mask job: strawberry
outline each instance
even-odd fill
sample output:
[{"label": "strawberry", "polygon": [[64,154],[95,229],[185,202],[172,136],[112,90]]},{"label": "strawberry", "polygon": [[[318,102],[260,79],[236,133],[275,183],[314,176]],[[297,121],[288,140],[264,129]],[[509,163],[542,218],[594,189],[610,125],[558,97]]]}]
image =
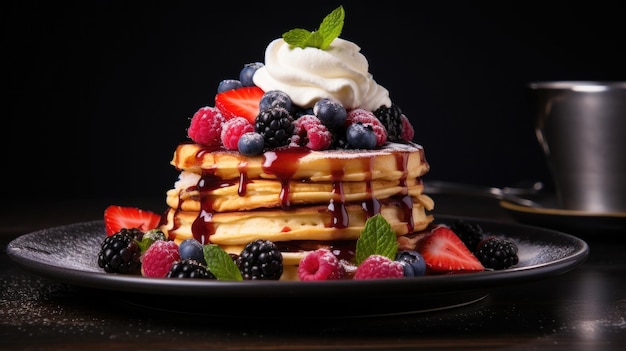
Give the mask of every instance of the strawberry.
[{"label": "strawberry", "polygon": [[416,251],[422,255],[426,263],[428,270],[434,273],[482,271],[486,269],[474,255],[473,255],[458,236],[449,228],[445,226],[437,226],[431,233],[427,235],[418,242],[416,246]]},{"label": "strawberry", "polygon": [[227,120],[237,116],[246,118],[250,123],[254,124],[256,118],[259,113],[259,103],[265,92],[257,86],[249,86],[230,90],[219,93],[215,96],[215,106]]},{"label": "strawberry", "polygon": [[157,228],[161,218],[159,214],[134,207],[127,207],[115,205],[111,205],[104,210],[104,217],[105,227],[107,236],[110,236],[118,232],[123,228],[131,229],[132,228],[137,228],[144,232]]}]

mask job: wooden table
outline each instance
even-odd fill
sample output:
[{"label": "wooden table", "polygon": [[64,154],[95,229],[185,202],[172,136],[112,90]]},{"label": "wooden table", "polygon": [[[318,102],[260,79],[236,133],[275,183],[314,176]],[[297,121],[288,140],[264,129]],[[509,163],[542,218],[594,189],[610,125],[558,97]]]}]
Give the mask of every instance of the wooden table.
[{"label": "wooden table", "polygon": [[[351,319],[309,320],[299,317],[308,312],[294,304],[293,314],[282,320],[253,320],[210,318],[204,316],[160,313],[123,304],[106,292],[67,285],[27,273],[18,267],[6,254],[6,245],[19,235],[44,228],[100,218],[105,206],[112,203],[141,205],[150,208],[161,208],[163,199],[121,202],[114,200],[100,199],[51,203],[39,202],[26,205],[18,204],[2,213],[0,231],[0,350],[32,349],[97,350],[105,349],[160,350],[204,349],[253,350],[265,349],[296,350],[362,349],[409,350],[422,349],[505,350],[623,350],[626,344],[626,240],[603,238],[601,232],[594,238],[584,238],[590,246],[590,254],[586,262],[572,271],[549,279],[495,289],[482,301],[455,309],[399,316]],[[494,200],[443,195],[437,195],[435,214],[459,215],[508,222],[514,221]]]}]

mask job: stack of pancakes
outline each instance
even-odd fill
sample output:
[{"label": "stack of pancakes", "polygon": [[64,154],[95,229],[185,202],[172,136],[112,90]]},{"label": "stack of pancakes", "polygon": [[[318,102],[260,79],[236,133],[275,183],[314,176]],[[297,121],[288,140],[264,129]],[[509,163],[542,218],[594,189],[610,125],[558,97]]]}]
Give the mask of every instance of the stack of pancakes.
[{"label": "stack of pancakes", "polygon": [[434,203],[423,191],[422,177],[429,169],[422,146],[410,143],[388,143],[376,150],[333,150],[317,151],[292,147],[268,151],[258,156],[249,157],[237,152],[190,143],[179,144],[170,163],[181,172],[179,179],[167,193],[168,212],[163,216],[161,229],[178,243],[192,237],[204,244],[216,244],[233,254],[238,254],[246,244],[257,239],[272,240],[282,252],[285,266],[295,266],[307,252],[322,247],[335,249],[348,258],[368,218],[379,213],[388,221],[399,237],[425,229],[434,218],[426,212],[433,209]]}]

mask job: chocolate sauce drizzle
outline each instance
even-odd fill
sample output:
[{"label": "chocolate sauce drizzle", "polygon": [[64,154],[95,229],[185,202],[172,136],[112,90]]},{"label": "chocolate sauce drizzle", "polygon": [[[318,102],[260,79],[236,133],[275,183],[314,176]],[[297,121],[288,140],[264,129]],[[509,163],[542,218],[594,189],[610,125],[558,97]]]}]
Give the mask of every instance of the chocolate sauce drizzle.
[{"label": "chocolate sauce drizzle", "polygon": [[[363,173],[370,176],[365,180],[366,188],[369,197],[361,202],[361,206],[368,218],[380,213],[382,201],[374,196],[371,176],[374,157],[365,159],[337,158],[330,159],[333,195],[327,206],[327,210],[331,216],[331,220],[326,226],[341,229],[349,226],[349,216],[346,208],[343,178],[347,162],[361,162],[360,167]],[[312,152],[306,148],[283,148],[264,153],[263,169],[265,173],[274,175],[281,184],[280,203],[283,209],[293,208],[290,199],[290,184],[297,169],[300,159]],[[237,180],[226,180],[215,175],[215,170],[204,170],[200,179],[193,190],[199,190],[201,209],[191,228],[194,238],[204,244],[210,243],[210,237],[215,231],[212,218],[214,212],[212,197],[208,195],[212,190],[236,184]],[[401,208],[409,232],[414,232],[414,221],[412,213],[413,203],[411,197],[408,193],[407,181],[409,152],[395,151],[397,169],[404,171],[399,183],[403,189],[401,193],[383,201],[387,205],[393,205]],[[250,181],[248,177],[246,164],[242,163],[239,167],[238,196],[245,196]],[[311,245],[310,241],[281,243],[281,247],[290,251],[296,251]],[[339,251],[353,251],[352,245],[344,243]],[[211,151],[203,149],[196,154],[196,159],[201,160],[204,154]],[[179,207],[179,211],[183,201],[181,197]],[[176,223],[173,229],[180,226]]]}]

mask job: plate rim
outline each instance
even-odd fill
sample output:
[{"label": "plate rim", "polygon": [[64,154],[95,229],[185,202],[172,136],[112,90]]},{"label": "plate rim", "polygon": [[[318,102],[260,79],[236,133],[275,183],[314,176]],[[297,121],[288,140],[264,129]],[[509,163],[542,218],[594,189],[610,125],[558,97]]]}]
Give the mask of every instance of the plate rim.
[{"label": "plate rim", "polygon": [[581,217],[604,218],[609,218],[626,219],[626,212],[592,212],[580,210],[571,210],[555,208],[539,208],[517,204],[507,200],[500,200],[499,205],[505,209],[517,212],[521,212],[538,215],[545,215],[569,217]]},{"label": "plate rim", "polygon": [[486,225],[504,226],[506,228],[516,227],[520,230],[537,231],[542,234],[549,234],[562,240],[571,241],[575,249],[572,253],[551,262],[505,270],[449,275],[424,276],[411,279],[380,279],[356,281],[352,280],[303,282],[299,281],[247,281],[173,280],[169,278],[150,278],[133,275],[127,275],[88,271],[52,265],[21,254],[24,250],[18,245],[30,238],[47,233],[92,226],[102,225],[102,233],[104,234],[103,220],[98,220],[80,222],[43,229],[21,235],[9,242],[6,249],[8,256],[22,268],[37,275],[73,285],[104,290],[158,295],[197,296],[219,296],[227,293],[233,297],[250,295],[251,293],[279,297],[310,296],[328,293],[329,289],[341,291],[366,288],[372,293],[380,292],[425,293],[443,293],[455,289],[466,291],[488,290],[503,283],[523,283],[562,274],[572,270],[584,263],[589,255],[589,246],[584,240],[572,235],[551,229],[516,223],[506,223],[479,218],[445,215],[439,215],[434,222],[443,222],[457,219],[470,220]]}]

